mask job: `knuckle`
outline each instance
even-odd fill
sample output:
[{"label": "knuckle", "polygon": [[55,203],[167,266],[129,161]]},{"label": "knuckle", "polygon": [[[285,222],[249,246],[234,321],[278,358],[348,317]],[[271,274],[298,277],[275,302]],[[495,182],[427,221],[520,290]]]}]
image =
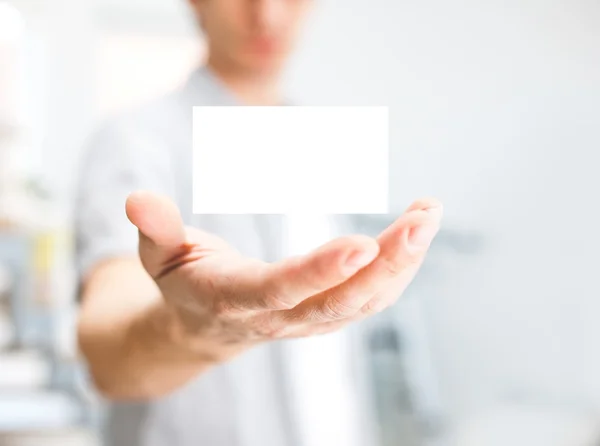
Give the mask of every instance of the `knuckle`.
[{"label": "knuckle", "polygon": [[275,340],[286,336],[289,330],[289,324],[285,319],[267,314],[263,314],[252,318],[247,322],[252,332],[256,333],[258,337],[264,340]]},{"label": "knuckle", "polygon": [[328,319],[341,319],[349,317],[356,313],[356,309],[352,307],[341,302],[340,299],[333,295],[326,297],[322,306],[322,311]]},{"label": "knuckle", "polygon": [[268,328],[266,334],[269,339],[280,339],[285,338],[290,336],[292,330],[290,326],[286,324],[277,324],[279,325],[272,326]]},{"label": "knuckle", "polygon": [[373,300],[372,300],[368,302],[361,308],[361,313],[364,315],[372,315],[378,313],[378,302]]},{"label": "knuckle", "polygon": [[304,323],[316,321],[325,320],[326,319],[324,315],[320,304],[319,306],[313,305],[308,306],[304,306],[301,308],[295,309],[290,313],[290,317],[294,320],[300,323]]},{"label": "knuckle", "polygon": [[405,253],[405,258],[404,256],[403,262],[404,268],[412,268],[417,267],[420,265],[424,258],[424,252],[419,252],[421,253]]},{"label": "knuckle", "polygon": [[323,284],[329,283],[331,279],[331,263],[321,261],[314,265],[310,274],[307,274],[307,286],[311,288],[311,293],[315,294],[323,289]]},{"label": "knuckle", "polygon": [[389,303],[385,300],[381,298],[375,297],[365,304],[361,309],[361,313],[368,316],[373,315],[379,313],[389,307]]},{"label": "knuckle", "polygon": [[394,276],[398,275],[402,271],[402,267],[401,266],[398,262],[390,261],[385,261],[382,266],[385,272],[390,276]]},{"label": "knuckle", "polygon": [[397,276],[409,269],[416,268],[419,264],[422,257],[418,255],[408,254],[402,259],[382,259],[382,267],[386,273],[390,276]]},{"label": "knuckle", "polygon": [[293,305],[287,302],[283,299],[281,294],[275,291],[268,291],[263,294],[263,298],[264,306],[272,310],[288,310],[293,308]]}]

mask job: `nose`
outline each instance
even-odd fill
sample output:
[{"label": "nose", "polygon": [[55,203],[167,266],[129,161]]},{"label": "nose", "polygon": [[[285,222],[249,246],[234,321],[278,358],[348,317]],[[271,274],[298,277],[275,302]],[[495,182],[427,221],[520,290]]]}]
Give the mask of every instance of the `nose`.
[{"label": "nose", "polygon": [[287,0],[257,0],[253,3],[255,8],[254,13],[256,24],[259,28],[265,31],[276,29],[283,21],[285,10],[285,4]]}]

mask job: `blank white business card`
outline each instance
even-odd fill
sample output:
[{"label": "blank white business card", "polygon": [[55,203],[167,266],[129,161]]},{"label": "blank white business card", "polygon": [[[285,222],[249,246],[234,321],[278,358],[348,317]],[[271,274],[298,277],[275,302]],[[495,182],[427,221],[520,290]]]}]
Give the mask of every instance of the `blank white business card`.
[{"label": "blank white business card", "polygon": [[389,113],[387,107],[269,107],[193,107],[193,213],[200,214],[376,214],[388,212]]}]

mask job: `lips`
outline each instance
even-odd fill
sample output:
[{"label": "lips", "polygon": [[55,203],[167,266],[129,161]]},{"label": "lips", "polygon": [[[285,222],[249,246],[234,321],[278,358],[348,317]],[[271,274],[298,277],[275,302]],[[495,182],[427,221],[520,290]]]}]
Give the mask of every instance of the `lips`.
[{"label": "lips", "polygon": [[274,39],[266,38],[255,38],[250,41],[250,47],[255,51],[262,53],[272,53],[276,51],[278,46]]}]

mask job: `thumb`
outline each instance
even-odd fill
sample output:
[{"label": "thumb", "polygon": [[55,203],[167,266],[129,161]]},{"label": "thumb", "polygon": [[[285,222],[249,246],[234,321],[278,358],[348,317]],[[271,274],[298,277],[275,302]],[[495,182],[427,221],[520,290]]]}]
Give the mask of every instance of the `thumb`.
[{"label": "thumb", "polygon": [[129,195],[126,204],[126,211],[128,219],[139,229],[139,252],[143,265],[151,276],[155,277],[160,274],[164,266],[178,256],[187,251],[186,233],[180,213],[174,202],[170,198],[145,191],[138,191]]}]

